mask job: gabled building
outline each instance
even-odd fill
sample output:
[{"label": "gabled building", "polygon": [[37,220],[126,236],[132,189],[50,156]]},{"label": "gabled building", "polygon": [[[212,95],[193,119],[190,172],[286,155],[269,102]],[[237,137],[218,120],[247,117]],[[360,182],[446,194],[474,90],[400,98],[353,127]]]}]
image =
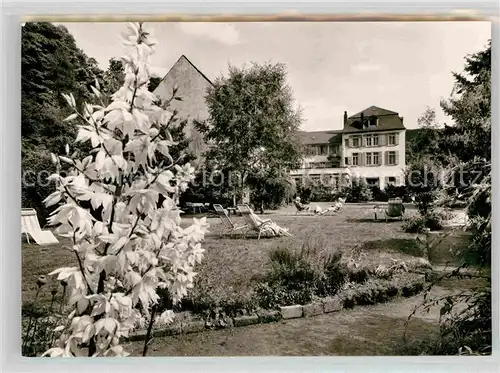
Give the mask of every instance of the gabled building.
[{"label": "gabled building", "polygon": [[398,185],[404,182],[405,158],[405,129],[402,117],[396,112],[373,106],[349,117],[345,111],[343,129],[338,131],[301,132],[300,136],[305,149],[304,161],[300,169],[291,171],[291,175],[298,181],[302,178],[320,179],[324,182],[338,183],[346,175],[356,175],[363,179],[369,184],[384,189],[389,183]]},{"label": "gabled building", "polygon": [[189,149],[195,154],[199,155],[205,150],[206,146],[204,142],[203,137],[196,129],[193,122],[196,120],[201,122],[205,120],[209,117],[208,109],[205,99],[208,89],[213,83],[183,54],[170,69],[160,83],[153,93],[163,100],[171,99],[174,87],[177,86],[177,94],[182,100],[173,100],[171,103],[171,110],[177,110],[179,119],[188,121],[185,130],[186,137],[190,140]]}]

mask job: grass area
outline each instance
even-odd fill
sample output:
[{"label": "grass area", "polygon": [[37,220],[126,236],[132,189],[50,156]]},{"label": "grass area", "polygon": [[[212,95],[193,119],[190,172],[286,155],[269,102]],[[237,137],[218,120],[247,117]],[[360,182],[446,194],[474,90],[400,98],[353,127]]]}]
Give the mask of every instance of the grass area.
[{"label": "grass area", "polygon": [[[38,288],[37,283],[38,276],[45,276],[52,271],[60,267],[73,266],[77,265],[75,253],[63,248],[64,244],[69,244],[61,240],[60,244],[47,246],[40,246],[32,244],[22,243],[22,303],[25,304],[33,301]],[[58,292],[56,298],[62,296],[62,286],[54,279],[46,277],[49,281],[41,290],[38,296],[38,301],[42,304],[49,304],[52,298],[50,291],[57,288]]]},{"label": "grass area", "polygon": [[444,278],[437,282],[438,286],[451,291],[455,291],[458,289],[464,289],[468,290],[476,288],[480,288],[489,286],[488,282],[485,278],[471,277],[466,276],[459,278],[457,276]]},{"label": "grass area", "polygon": [[[401,222],[395,221],[386,223],[376,222],[365,218],[371,217],[371,210],[346,206],[343,212],[337,215],[320,217],[316,216],[272,215],[268,216],[282,226],[288,228],[294,237],[262,238],[250,237],[246,239],[242,237],[219,237],[221,226],[218,219],[209,219],[211,227],[203,246],[206,251],[204,261],[197,269],[197,291],[221,299],[228,299],[245,296],[251,290],[268,268],[269,262],[268,255],[271,250],[279,246],[298,247],[308,240],[317,240],[325,253],[336,249],[347,250],[360,244],[365,255],[359,258],[359,266],[384,264],[389,265],[392,259],[408,260],[416,256],[414,237],[401,231]],[[22,283],[23,303],[32,300],[36,292],[36,281],[39,275],[45,275],[59,267],[76,265],[75,254],[62,248],[62,244],[45,247],[23,244]],[[50,283],[41,294],[39,299],[45,302],[50,302]],[[236,221],[242,217],[231,217]]]},{"label": "grass area", "polygon": [[[409,325],[407,340],[403,338],[406,327],[405,323],[414,306],[421,302],[421,296],[378,305],[362,307],[308,319],[298,319],[234,329],[215,330],[196,334],[167,337],[153,342],[150,355],[165,356],[176,356],[289,355],[389,355],[410,353],[418,350],[411,348],[438,336],[439,328],[437,321],[439,310],[413,319]],[[244,303],[269,268],[269,252],[278,247],[300,248],[304,244],[320,248],[323,254],[338,250],[352,254],[354,247],[364,254],[355,258],[359,267],[375,267],[381,264],[388,266],[392,264],[394,259],[410,261],[423,257],[422,249],[417,245],[413,234],[404,233],[401,229],[401,221],[373,222],[371,209],[357,206],[346,206],[343,212],[334,216],[295,216],[290,211],[286,214],[267,214],[266,218],[270,218],[280,225],[289,229],[294,237],[265,238],[219,237],[221,226],[218,219],[209,219],[211,227],[203,245],[206,251],[204,260],[197,270],[196,286],[187,298],[194,299],[208,297],[213,299]],[[63,266],[76,266],[75,253],[63,248],[64,242],[60,244],[44,247],[22,243],[22,299],[25,304],[33,300],[37,290],[37,278]],[[482,284],[477,279],[465,280],[450,279],[442,281],[438,288],[440,292],[450,292],[464,286],[469,287]],[[46,305],[50,304],[51,297],[50,290],[57,286],[59,297],[62,289],[57,282],[48,282],[38,298]],[[142,343],[138,342],[127,345],[135,355],[140,354]],[[241,217],[230,217],[237,221]],[[190,222],[185,218],[183,225]]]}]

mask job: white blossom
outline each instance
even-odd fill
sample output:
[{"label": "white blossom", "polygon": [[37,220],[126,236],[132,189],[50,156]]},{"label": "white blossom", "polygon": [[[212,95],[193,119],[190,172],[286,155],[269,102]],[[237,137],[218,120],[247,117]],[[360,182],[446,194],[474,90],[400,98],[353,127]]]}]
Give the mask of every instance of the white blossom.
[{"label": "white blossom", "polygon": [[[196,274],[194,267],[202,261],[204,251],[201,244],[208,229],[206,219],[194,220],[192,225],[184,229],[180,228],[181,216],[173,197],[186,189],[194,179],[194,169],[190,164],[174,166],[168,149],[175,144],[170,133],[163,128],[173,116],[171,112],[155,105],[156,98],[147,88],[150,69],[149,61],[156,44],[141,24],[130,23],[122,38],[126,49],[123,57],[125,77],[123,86],[111,96],[113,101],[107,107],[86,103],[80,111],[72,94],[63,94],[63,98],[74,111],[67,119],[80,121],[75,142],[89,143],[93,150],[84,159],[73,159],[69,154],[69,145],[65,147],[66,156],[52,157],[54,163],[65,162],[71,169],[65,178],[56,173],[49,178],[58,181],[58,188],[43,201],[48,206],[57,206],[48,220],[58,235],[70,238],[74,242],[67,248],[77,255],[77,265],[58,269],[49,274],[68,283],[68,306],[72,308],[66,324],[55,327],[58,337],[55,343],[44,355],[54,357],[88,356],[83,345],[93,345],[93,356],[128,356],[119,342],[136,328],[144,328],[152,306],[159,302],[157,289],[166,287],[173,296],[173,301],[178,303],[192,285]],[[171,323],[174,317],[173,310],[164,310],[155,320],[162,325]],[[98,82],[92,89],[94,98],[103,98]],[[159,207],[160,194],[164,200]],[[100,209],[100,217],[94,213]],[[95,211],[92,215],[89,206]]]}]

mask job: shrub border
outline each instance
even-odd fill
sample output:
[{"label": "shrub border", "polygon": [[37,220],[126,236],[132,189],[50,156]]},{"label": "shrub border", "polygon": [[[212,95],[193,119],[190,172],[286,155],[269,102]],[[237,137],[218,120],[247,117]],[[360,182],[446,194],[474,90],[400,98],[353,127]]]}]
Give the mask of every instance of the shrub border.
[{"label": "shrub border", "polygon": [[[370,305],[383,303],[398,297],[403,297],[407,298],[419,294],[424,290],[425,280],[425,275],[420,275],[396,285],[390,282],[384,286],[380,285],[386,292],[387,298],[381,299],[377,298],[377,294],[371,284],[364,284],[356,288],[345,290],[332,297],[320,298],[306,305],[281,306],[279,310],[268,310],[262,309],[251,315],[234,317],[229,319],[222,325],[215,326],[207,321],[199,320],[191,320],[187,322],[182,322],[152,332],[152,337],[163,337],[184,334],[198,333],[206,330],[221,329],[268,323],[291,319],[306,317],[312,317],[326,313],[338,312],[344,309],[351,309],[358,305]],[[139,341],[143,341],[146,337],[146,330],[140,330],[129,334],[126,342]]]}]

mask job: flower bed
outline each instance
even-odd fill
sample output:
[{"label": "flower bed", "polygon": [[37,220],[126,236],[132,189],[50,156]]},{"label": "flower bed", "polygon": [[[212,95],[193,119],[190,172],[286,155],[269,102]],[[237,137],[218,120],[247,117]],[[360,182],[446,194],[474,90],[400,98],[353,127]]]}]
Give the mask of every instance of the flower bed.
[{"label": "flower bed", "polygon": [[[204,320],[198,316],[187,312],[180,316],[167,328],[156,329],[153,333],[153,337],[161,337],[173,335],[201,332],[208,329],[234,327],[239,327],[262,323],[276,322],[282,319],[289,319],[303,317],[312,317],[320,314],[340,311],[358,306],[387,302],[399,296],[406,297],[414,296],[424,290],[425,276],[420,274],[407,273],[394,276],[392,280],[372,279],[362,284],[341,291],[333,297],[317,298],[309,304],[284,306],[277,310],[270,310],[258,309],[253,314],[238,316]],[[137,341],[144,340],[146,336],[146,331],[142,330],[130,334],[128,341]]]}]

